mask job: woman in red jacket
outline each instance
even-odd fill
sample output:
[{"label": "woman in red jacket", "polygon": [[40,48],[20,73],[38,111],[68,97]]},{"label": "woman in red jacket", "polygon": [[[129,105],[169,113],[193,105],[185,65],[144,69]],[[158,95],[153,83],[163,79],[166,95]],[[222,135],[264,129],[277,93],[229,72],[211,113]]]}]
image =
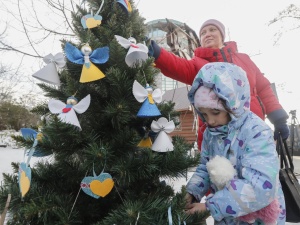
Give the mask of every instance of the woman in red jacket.
[{"label": "woman in red jacket", "polygon": [[[269,80],[261,73],[259,69],[247,54],[238,53],[236,43],[232,41],[228,42],[224,42],[225,36],[225,27],[219,20],[211,19],[203,23],[199,32],[201,47],[198,47],[194,52],[194,57],[190,60],[183,59],[161,48],[152,39],[149,48],[149,54],[155,58],[155,64],[157,68],[159,68],[164,75],[181,82],[191,85],[196,75],[203,65],[209,62],[229,62],[237,65],[246,71],[250,85],[251,97],[251,103],[250,110],[264,120],[266,115],[275,128],[274,135],[274,139],[276,140],[280,131],[283,139],[287,139],[289,135],[289,129],[287,123],[288,115],[279,102],[272,89]],[[200,121],[199,130],[198,135],[198,146],[201,148],[203,127],[203,123]]]}]

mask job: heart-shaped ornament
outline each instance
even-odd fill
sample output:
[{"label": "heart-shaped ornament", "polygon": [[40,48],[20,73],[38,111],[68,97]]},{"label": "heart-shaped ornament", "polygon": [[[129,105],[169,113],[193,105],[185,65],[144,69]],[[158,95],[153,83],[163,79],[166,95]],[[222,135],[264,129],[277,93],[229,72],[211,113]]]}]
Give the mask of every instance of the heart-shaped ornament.
[{"label": "heart-shaped ornament", "polygon": [[92,197],[96,198],[97,199],[100,197],[105,197],[112,189],[114,185],[114,182],[110,174],[106,173],[102,173],[98,176],[94,176],[94,177],[89,176],[84,178],[83,179],[81,182],[81,187],[84,192]]},{"label": "heart-shaped ornament", "polygon": [[19,167],[18,179],[19,183],[19,187],[21,194],[22,198],[24,197],[29,190],[30,189],[31,177],[31,171],[30,167],[27,166],[26,163],[22,162]]},{"label": "heart-shaped ornament", "polygon": [[114,183],[112,179],[108,178],[102,182],[98,180],[93,180],[90,184],[90,188],[93,193],[99,196],[104,197],[111,191],[114,185]]},{"label": "heart-shaped ornament", "polygon": [[88,15],[83,16],[81,20],[81,23],[84,28],[88,28],[88,29],[96,27],[100,25],[102,20],[102,16],[98,15],[94,15],[94,16],[90,14],[86,14]]}]

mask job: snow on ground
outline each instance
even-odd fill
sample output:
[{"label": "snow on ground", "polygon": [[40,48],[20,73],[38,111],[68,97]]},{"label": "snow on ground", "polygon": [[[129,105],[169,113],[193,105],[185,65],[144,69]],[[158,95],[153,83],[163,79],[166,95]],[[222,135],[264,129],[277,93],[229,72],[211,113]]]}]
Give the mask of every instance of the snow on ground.
[{"label": "snow on ground", "polygon": [[15,148],[19,148],[16,143],[11,137],[11,135],[21,135],[21,133],[14,130],[2,130],[4,131],[0,131],[0,146],[7,146]]}]

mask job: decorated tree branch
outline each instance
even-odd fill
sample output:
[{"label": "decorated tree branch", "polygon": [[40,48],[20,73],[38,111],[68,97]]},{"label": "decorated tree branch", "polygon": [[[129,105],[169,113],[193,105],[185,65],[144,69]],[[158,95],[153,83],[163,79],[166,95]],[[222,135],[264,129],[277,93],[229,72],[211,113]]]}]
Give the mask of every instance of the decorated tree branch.
[{"label": "decorated tree branch", "polygon": [[[46,68],[35,73],[34,77],[41,81],[40,86],[49,100],[35,107],[33,111],[40,114],[43,119],[38,131],[33,131],[31,137],[18,136],[14,137],[25,149],[24,164],[13,163],[14,174],[4,174],[4,180],[0,190],[0,211],[4,210],[7,197],[11,193],[11,199],[8,211],[8,224],[27,224],[38,225],[63,224],[104,225],[121,224],[154,225],[171,224],[179,219],[181,224],[201,224],[208,215],[206,214],[187,217],[184,213],[184,203],[185,189],[178,193],[164,180],[174,179],[186,176],[187,169],[198,164],[198,158],[191,157],[188,153],[192,146],[181,137],[176,136],[172,138],[168,135],[175,129],[174,116],[179,114],[173,110],[174,104],[161,101],[161,93],[154,80],[159,71],[153,65],[153,58],[147,56],[147,50],[143,44],[145,39],[145,29],[144,20],[136,9],[133,1],[109,0],[88,0],[81,3],[73,13],[73,28],[76,32],[77,38],[61,40],[63,59],[61,54],[53,56],[49,54],[46,58]],[[29,162],[30,157],[41,157],[37,165]],[[138,145],[145,136],[151,140],[145,145]]]}]

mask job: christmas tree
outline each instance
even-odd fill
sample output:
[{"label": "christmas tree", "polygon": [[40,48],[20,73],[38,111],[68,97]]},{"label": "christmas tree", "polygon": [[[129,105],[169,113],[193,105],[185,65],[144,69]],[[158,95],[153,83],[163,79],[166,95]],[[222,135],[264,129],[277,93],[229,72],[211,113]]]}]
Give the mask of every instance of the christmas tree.
[{"label": "christmas tree", "polygon": [[[38,84],[51,100],[35,107],[33,111],[43,116],[44,120],[39,130],[30,138],[23,136],[13,137],[27,149],[27,163],[12,163],[15,174],[4,174],[4,180],[0,192],[0,210],[4,209],[7,196],[11,194],[12,198],[9,208],[8,224],[54,225],[63,224],[105,225],[120,224],[156,225],[173,223],[169,220],[184,222],[188,224],[202,224],[208,213],[187,217],[184,213],[184,186],[179,194],[163,180],[167,178],[174,179],[185,176],[188,168],[197,165],[199,159],[187,155],[191,147],[182,137],[173,137],[171,142],[163,125],[169,125],[177,114],[173,109],[174,104],[169,102],[156,103],[153,99],[156,88],[155,77],[159,71],[155,68],[151,56],[137,62],[129,57],[129,49],[125,47],[127,39],[132,51],[142,47],[137,43],[144,43],[145,37],[144,19],[140,16],[133,2],[110,0],[98,1],[86,1],[88,10],[78,5],[78,11],[73,13],[73,25],[78,38],[71,40],[62,40],[62,48],[67,63],[59,72],[60,85],[45,83]],[[145,101],[149,101],[147,106],[139,116],[143,104],[134,92],[134,86],[141,91],[141,86],[145,89],[151,87],[154,95],[147,96]],[[170,141],[170,148],[153,150],[153,146],[160,134],[165,134],[157,148]],[[46,160],[40,160],[34,167],[30,168],[28,162],[31,156],[35,157],[46,156]],[[157,105],[159,114],[152,113],[150,106]],[[92,10],[99,9],[96,14],[89,14]]]}]

